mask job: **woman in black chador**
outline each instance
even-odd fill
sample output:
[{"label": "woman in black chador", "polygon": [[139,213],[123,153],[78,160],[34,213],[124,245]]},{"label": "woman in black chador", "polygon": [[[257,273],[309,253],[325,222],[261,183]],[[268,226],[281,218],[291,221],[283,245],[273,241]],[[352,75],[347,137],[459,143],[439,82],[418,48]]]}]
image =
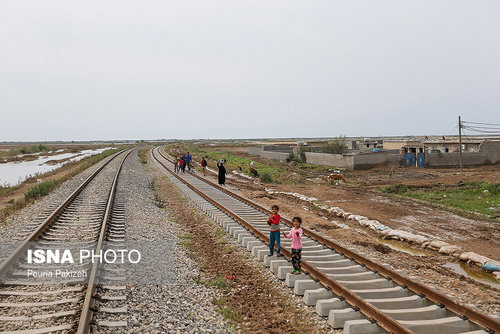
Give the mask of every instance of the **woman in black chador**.
[{"label": "woman in black chador", "polygon": [[217,164],[218,170],[218,182],[220,185],[224,185],[225,183],[225,179],[226,171],[224,166],[223,163],[218,162]]}]

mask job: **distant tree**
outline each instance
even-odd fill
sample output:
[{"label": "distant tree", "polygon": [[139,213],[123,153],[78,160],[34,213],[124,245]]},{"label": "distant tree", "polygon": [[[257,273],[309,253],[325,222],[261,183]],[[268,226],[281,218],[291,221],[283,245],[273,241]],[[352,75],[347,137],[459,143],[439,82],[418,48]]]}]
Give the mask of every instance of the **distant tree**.
[{"label": "distant tree", "polygon": [[331,154],[341,154],[345,153],[349,150],[348,149],[347,145],[343,142],[339,141],[329,142],[325,147],[320,148],[320,152]]}]

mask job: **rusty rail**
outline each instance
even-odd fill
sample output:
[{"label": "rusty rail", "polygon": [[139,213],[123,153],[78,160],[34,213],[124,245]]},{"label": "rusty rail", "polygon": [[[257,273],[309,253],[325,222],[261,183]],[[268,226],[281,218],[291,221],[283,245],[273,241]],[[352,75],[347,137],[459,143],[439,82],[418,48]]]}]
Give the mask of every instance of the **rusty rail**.
[{"label": "rusty rail", "polygon": [[[472,322],[482,327],[489,333],[500,333],[500,321],[499,321],[468,306],[458,302],[450,298],[444,294],[410,278],[371,260],[309,229],[302,227],[305,235],[318,242],[355,261],[373,271],[377,271],[381,275],[391,279],[396,283],[406,287],[415,293],[424,296],[431,301],[439,305],[444,305],[447,309]],[[271,211],[260,205],[226,189],[206,179],[194,174],[190,174],[211,185],[221,191],[249,205],[266,214],[271,214]],[[331,281],[336,282],[324,274],[324,278],[317,277],[323,284],[330,286]],[[292,222],[282,216],[282,221],[291,228],[293,226]],[[171,160],[158,149],[159,154],[166,160],[171,161]],[[382,328],[382,323],[374,316],[370,315],[368,316],[374,318]],[[361,311],[362,308],[349,302],[346,297],[349,304],[359,307]],[[310,274],[314,274],[314,270],[309,270]],[[377,310],[376,314],[381,313]],[[409,332],[400,332],[403,333],[411,333]],[[333,288],[332,291],[336,292]],[[342,289],[346,289],[341,286]]]}]

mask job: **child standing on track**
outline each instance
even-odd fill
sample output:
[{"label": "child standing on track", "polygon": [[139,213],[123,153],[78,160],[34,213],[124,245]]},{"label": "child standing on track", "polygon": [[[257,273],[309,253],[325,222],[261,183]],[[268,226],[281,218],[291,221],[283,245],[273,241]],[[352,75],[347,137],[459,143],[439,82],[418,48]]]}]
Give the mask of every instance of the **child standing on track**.
[{"label": "child standing on track", "polygon": [[192,167],[191,164],[192,160],[192,156],[191,156],[190,152],[187,152],[187,154],[185,158],[186,158],[185,161],[186,165],[188,169],[188,172],[191,172]]},{"label": "child standing on track", "polygon": [[181,169],[183,174],[184,172],[185,174],[185,171],[187,163],[186,156],[182,156],[181,158],[182,164]]},{"label": "child standing on track", "polygon": [[174,170],[177,174],[178,170],[178,164],[179,160],[177,156],[176,156],[174,160]]},{"label": "child standing on track", "polygon": [[183,161],[182,156],[179,160],[179,163],[178,172],[181,172],[183,169]]},{"label": "child standing on track", "polygon": [[281,247],[280,242],[280,228],[279,223],[281,218],[279,214],[278,215],[279,208],[277,205],[273,205],[272,208],[272,215],[268,218],[267,222],[270,227],[270,238],[269,247],[270,251],[268,255],[268,256],[272,256],[274,251],[274,245],[276,242],[277,246],[277,256],[280,257],[282,256],[280,252]]},{"label": "child standing on track", "polygon": [[292,221],[294,226],[291,230],[287,236],[283,231],[284,238],[292,239],[291,252],[291,260],[293,267],[292,274],[301,274],[301,257],[302,245],[301,240],[303,233],[301,227],[302,219],[299,217],[294,217]]},{"label": "child standing on track", "polygon": [[205,157],[202,157],[201,165],[203,170],[203,175],[206,176],[206,172],[207,162],[205,159]]}]

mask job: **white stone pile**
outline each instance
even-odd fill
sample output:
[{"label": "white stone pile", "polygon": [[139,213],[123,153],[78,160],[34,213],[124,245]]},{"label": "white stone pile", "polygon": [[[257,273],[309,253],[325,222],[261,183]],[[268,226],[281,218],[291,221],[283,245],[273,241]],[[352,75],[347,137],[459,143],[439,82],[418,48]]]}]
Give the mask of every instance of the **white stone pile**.
[{"label": "white stone pile", "polygon": [[254,178],[247,175],[243,173],[241,173],[235,170],[233,170],[232,173],[237,176],[239,176],[246,179],[251,180],[255,179]]},{"label": "white stone pile", "polygon": [[[277,194],[291,196],[315,206],[319,209],[323,210],[342,218],[358,222],[361,226],[369,228],[380,234],[385,239],[392,239],[418,245],[421,247],[436,251],[442,254],[453,256],[460,260],[472,263],[485,269],[487,263],[489,267],[500,268],[500,262],[478,254],[473,252],[466,252],[459,246],[453,245],[432,236],[424,236],[401,230],[391,228],[381,223],[377,220],[371,220],[364,216],[354,214],[346,211],[338,207],[334,207],[318,203],[318,199],[313,197],[308,197],[299,193],[277,191],[265,188],[266,192],[270,194]],[[500,280],[500,270],[491,272]]]}]

